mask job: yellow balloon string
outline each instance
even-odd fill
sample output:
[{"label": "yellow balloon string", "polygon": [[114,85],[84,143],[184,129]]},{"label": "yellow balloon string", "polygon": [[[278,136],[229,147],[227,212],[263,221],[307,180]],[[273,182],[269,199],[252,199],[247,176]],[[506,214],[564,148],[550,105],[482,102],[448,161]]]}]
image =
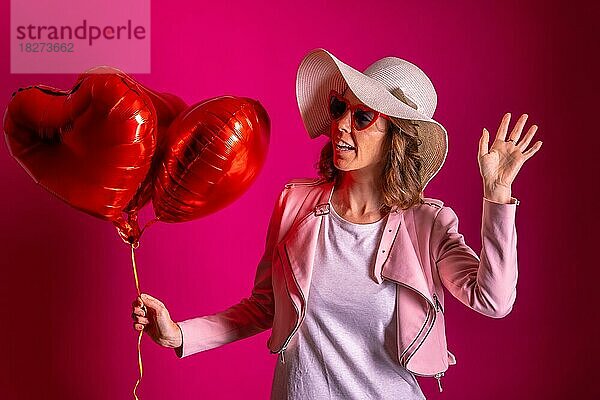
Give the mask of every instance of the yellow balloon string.
[{"label": "yellow balloon string", "polygon": [[[133,390],[133,393],[135,400],[139,400],[139,399],[136,393],[137,388],[141,380],[143,375],[143,371],[141,353],[141,341],[143,333],[143,328],[139,333],[137,345],[138,358],[139,372],[139,378],[137,381]],[[141,302],[141,294],[139,286],[139,283],[135,258],[135,249],[138,247],[139,243],[137,242],[131,245],[131,255],[133,270],[138,297],[140,297]],[[141,308],[145,309],[144,304]]]}]

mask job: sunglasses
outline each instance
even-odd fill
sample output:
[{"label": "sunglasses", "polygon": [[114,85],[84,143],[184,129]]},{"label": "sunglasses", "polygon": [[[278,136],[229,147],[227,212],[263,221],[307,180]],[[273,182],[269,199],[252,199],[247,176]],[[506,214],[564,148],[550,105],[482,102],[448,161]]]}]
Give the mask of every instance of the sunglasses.
[{"label": "sunglasses", "polygon": [[341,119],[346,113],[349,108],[351,112],[351,118],[354,129],[358,131],[366,129],[373,125],[380,116],[390,121],[389,117],[362,104],[351,105],[346,98],[345,98],[335,90],[331,90],[329,97],[329,112],[331,117],[335,120]]}]

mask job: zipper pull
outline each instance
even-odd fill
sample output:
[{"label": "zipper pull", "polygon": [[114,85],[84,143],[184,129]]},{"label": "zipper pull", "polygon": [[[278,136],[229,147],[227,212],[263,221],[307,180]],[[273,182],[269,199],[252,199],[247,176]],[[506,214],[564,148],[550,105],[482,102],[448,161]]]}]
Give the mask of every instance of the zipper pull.
[{"label": "zipper pull", "polygon": [[443,391],[441,383],[441,377],[444,376],[444,372],[441,372],[434,375],[438,382],[439,390],[441,392]]},{"label": "zipper pull", "polygon": [[436,311],[441,311],[441,305],[436,294],[434,293],[433,295],[434,303]]},{"label": "zipper pull", "polygon": [[281,351],[281,360],[282,364],[285,364],[285,359],[284,352],[285,354],[285,349]]},{"label": "zipper pull", "polygon": [[440,303],[437,299],[437,296],[434,292],[433,297],[433,305],[435,306],[435,310],[438,311],[440,311]]}]

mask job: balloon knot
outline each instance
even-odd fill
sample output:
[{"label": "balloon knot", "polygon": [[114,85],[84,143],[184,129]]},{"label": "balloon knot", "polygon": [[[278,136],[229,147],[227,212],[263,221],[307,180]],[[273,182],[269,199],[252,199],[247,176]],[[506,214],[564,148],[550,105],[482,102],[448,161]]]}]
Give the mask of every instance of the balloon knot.
[{"label": "balloon knot", "polygon": [[127,238],[127,242],[135,249],[137,249],[139,246],[139,242],[134,236],[130,236]]}]

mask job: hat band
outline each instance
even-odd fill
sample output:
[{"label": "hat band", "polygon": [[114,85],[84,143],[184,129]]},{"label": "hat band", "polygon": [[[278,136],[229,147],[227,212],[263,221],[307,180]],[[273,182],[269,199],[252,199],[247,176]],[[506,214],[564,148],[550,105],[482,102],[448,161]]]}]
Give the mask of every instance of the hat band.
[{"label": "hat band", "polygon": [[416,110],[418,110],[418,108],[417,104],[412,101],[402,90],[401,88],[395,88],[390,91],[391,94],[399,100],[401,101],[410,107]]}]

